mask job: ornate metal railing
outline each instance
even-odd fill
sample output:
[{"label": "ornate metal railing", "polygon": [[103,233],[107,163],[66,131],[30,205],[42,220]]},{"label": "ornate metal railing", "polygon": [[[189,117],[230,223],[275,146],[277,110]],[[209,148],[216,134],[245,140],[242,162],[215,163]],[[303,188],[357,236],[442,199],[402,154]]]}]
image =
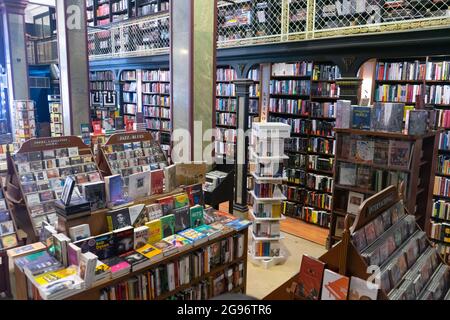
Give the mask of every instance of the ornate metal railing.
[{"label": "ornate metal railing", "polygon": [[[219,1],[218,10],[218,48],[225,48],[306,40],[328,37],[337,37],[360,34],[373,34],[377,33],[435,28],[450,27],[450,0],[234,0],[230,1]],[[117,24],[103,29],[94,29],[88,33],[90,59],[101,59],[117,57],[152,55],[168,53],[170,44],[169,35],[169,18],[167,13],[159,16],[154,16]]]}]

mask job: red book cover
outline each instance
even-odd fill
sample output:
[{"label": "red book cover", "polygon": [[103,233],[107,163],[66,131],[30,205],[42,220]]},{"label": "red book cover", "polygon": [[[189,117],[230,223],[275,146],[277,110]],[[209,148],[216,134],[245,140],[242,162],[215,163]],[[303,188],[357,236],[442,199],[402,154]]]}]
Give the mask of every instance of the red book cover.
[{"label": "red book cover", "polygon": [[171,214],[171,212],[174,208],[174,200],[173,196],[169,196],[157,200],[157,204],[158,202],[161,206],[162,211],[164,216],[170,214]]},{"label": "red book cover", "polygon": [[306,255],[303,255],[298,281],[298,294],[303,298],[309,300],[318,300],[320,296],[320,292],[322,285],[322,281],[325,267],[325,263],[321,262],[321,261]]},{"label": "red book cover", "polygon": [[164,177],[164,173],[162,169],[158,169],[158,170],[151,171],[151,194],[162,194],[163,192]]},{"label": "red book cover", "polygon": [[92,121],[92,123],[93,131],[94,135],[100,135],[102,134],[102,130],[101,121]]},{"label": "red book cover", "polygon": [[125,121],[125,127],[127,132],[135,131],[134,130],[134,121],[130,119],[126,118]]}]

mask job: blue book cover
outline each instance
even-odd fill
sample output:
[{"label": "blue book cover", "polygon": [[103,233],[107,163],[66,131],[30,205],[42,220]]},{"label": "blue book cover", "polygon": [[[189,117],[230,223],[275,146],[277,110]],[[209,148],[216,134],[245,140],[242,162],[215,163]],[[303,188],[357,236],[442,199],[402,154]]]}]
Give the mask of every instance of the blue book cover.
[{"label": "blue book cover", "polygon": [[360,106],[356,106],[352,107],[352,128],[355,129],[366,130],[370,130],[371,126],[371,109],[370,107]]},{"label": "blue book cover", "polygon": [[226,224],[226,226],[231,228],[237,231],[239,231],[243,229],[252,223],[248,220],[246,220],[236,219]]}]

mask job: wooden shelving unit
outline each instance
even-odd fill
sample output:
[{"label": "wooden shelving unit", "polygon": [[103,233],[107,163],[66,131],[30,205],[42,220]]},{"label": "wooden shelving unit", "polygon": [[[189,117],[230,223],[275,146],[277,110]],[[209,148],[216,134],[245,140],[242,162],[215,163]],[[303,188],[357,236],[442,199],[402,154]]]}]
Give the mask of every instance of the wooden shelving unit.
[{"label": "wooden shelving unit", "polygon": [[[348,213],[349,193],[353,192],[362,194],[365,200],[382,189],[396,182],[399,188],[405,181],[404,199],[406,207],[410,213],[415,215],[418,223],[424,230],[430,230],[430,216],[433,204],[432,198],[437,151],[440,131],[431,132],[421,136],[415,136],[396,133],[369,131],[348,129],[336,129],[336,161],[334,167],[334,185],[331,227],[328,242],[329,247],[333,246],[339,238],[343,230],[344,218]],[[404,167],[388,165],[390,160],[386,160],[387,165],[374,165],[370,162],[362,163],[353,161],[355,156],[348,152],[351,143],[358,141],[374,141],[375,149],[378,141],[390,144],[394,141],[399,141],[407,143],[410,149],[410,162]],[[343,168],[354,168],[355,177],[354,181],[349,181],[344,184],[339,174]],[[381,185],[377,185],[376,173],[383,176]],[[395,175],[395,180],[390,181],[390,174]],[[349,172],[345,172],[345,176],[349,176]],[[366,182],[364,186],[362,181]]]},{"label": "wooden shelving unit", "polygon": [[[327,63],[299,62],[296,72],[285,72],[279,69],[281,65],[272,65],[269,116],[268,121],[289,123],[292,127],[291,141],[295,141],[295,148],[287,146],[286,152],[290,157],[287,166],[288,180],[285,184],[285,191],[288,196],[288,200],[285,204],[285,214],[294,218],[320,226],[329,228],[331,205],[331,189],[315,188],[314,179],[328,180],[332,186],[334,151],[334,134],[332,130],[335,119],[334,110],[334,104],[338,97],[338,89],[335,80],[340,75],[337,67]],[[298,90],[292,91],[292,84],[301,86]],[[323,163],[328,163],[328,167],[322,167]]]}]

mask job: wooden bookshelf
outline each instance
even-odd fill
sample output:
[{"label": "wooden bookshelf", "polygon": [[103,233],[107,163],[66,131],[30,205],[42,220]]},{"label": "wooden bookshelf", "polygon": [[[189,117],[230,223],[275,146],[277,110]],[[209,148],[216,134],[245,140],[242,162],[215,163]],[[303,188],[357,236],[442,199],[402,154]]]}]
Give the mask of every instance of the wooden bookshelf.
[{"label": "wooden bookshelf", "polygon": [[[337,66],[327,63],[302,61],[296,72],[288,71],[286,75],[281,74],[280,69],[281,65],[273,64],[271,74],[271,89],[268,121],[290,123],[292,127],[292,137],[305,140],[304,145],[298,149],[285,149],[290,158],[287,168],[301,171],[299,175],[304,175],[307,181],[309,175],[328,178],[333,178],[332,164],[326,169],[315,167],[313,162],[315,158],[330,161],[334,161],[333,147],[334,141],[333,125],[335,118],[334,112],[324,115],[326,109],[331,110],[338,97],[339,90],[335,80],[341,76]],[[285,202],[285,215],[311,223],[307,218],[300,218],[296,209],[297,215],[288,215],[288,206],[296,205],[303,214],[304,208],[309,208],[318,212],[322,217],[330,215],[331,207],[323,206],[318,206],[313,203],[302,200],[290,199]],[[331,203],[331,190],[317,190],[304,182],[298,183],[288,180],[285,184],[286,194],[289,187],[298,187],[301,192],[322,194],[322,197],[328,197]],[[306,88],[301,93],[291,94],[278,91],[279,81],[285,81],[285,86],[291,85],[293,81],[304,81],[298,84]],[[330,127],[327,133],[313,131],[313,124],[317,127]],[[300,166],[292,161],[300,156],[300,160],[306,166]],[[319,225],[320,228],[330,227],[324,218],[325,224]],[[328,146],[328,150],[322,150],[325,146]]]},{"label": "wooden bookshelf", "polygon": [[[231,230],[225,231],[218,237],[198,245],[194,245],[182,251],[160,259],[154,262],[149,266],[140,270],[128,273],[128,274],[92,287],[70,297],[66,300],[99,300],[103,290],[110,287],[126,281],[134,277],[145,273],[160,266],[176,261],[180,258],[196,251],[206,248],[212,244],[217,243],[228,238],[238,236],[243,236],[243,255],[234,259],[230,262],[219,266],[195,279],[192,279],[189,284],[177,287],[176,289],[169,292],[165,292],[156,297],[155,300],[164,300],[204,280],[207,280],[216,274],[222,272],[229,267],[243,263],[243,275],[242,284],[233,288],[234,292],[238,291],[244,293],[246,292],[247,274],[247,260],[248,234],[248,227],[239,231]],[[27,293],[26,286],[27,279],[24,273],[15,265],[16,281],[21,284],[26,284],[20,286],[20,290],[17,291],[17,299],[22,300],[29,298]],[[212,285],[210,295],[212,298]]]},{"label": "wooden bookshelf", "polygon": [[[397,183],[399,188],[402,180],[406,179],[406,187],[404,191],[406,207],[410,213],[416,216],[418,224],[429,233],[431,211],[433,204],[432,199],[434,180],[434,174],[436,166],[437,149],[440,131],[435,131],[419,136],[414,136],[397,133],[381,132],[347,129],[335,129],[337,138],[336,151],[337,158],[334,167],[334,178],[333,205],[330,235],[328,241],[329,248],[341,237],[336,235],[338,227],[343,225],[343,220],[347,212],[349,192],[364,194],[364,200],[378,192],[376,191],[388,186],[392,183]],[[390,165],[387,159],[385,165],[377,165],[355,161],[352,154],[348,154],[346,144],[351,143],[356,140],[366,140],[384,141],[389,144],[393,141],[400,141],[409,145],[410,155],[409,163],[403,167]],[[349,185],[341,183],[340,174],[341,166],[349,166],[355,170],[354,183]],[[380,186],[375,174],[380,174],[383,178]],[[360,168],[363,175],[360,181],[358,175]],[[364,181],[369,185],[363,185]]]}]

